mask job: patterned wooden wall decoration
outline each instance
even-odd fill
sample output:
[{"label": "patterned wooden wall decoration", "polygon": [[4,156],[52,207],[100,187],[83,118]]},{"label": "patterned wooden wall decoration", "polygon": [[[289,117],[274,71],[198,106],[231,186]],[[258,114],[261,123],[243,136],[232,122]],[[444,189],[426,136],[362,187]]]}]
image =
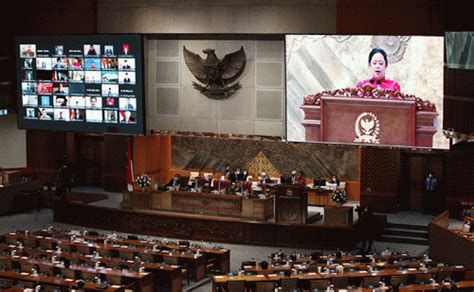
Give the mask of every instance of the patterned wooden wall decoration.
[{"label": "patterned wooden wall decoration", "polygon": [[439,0],[425,0],[413,1],[409,0],[393,1],[363,0],[365,1],[349,0],[337,0],[337,34],[369,34],[392,35],[410,35],[414,34],[423,35],[443,35],[443,1]]},{"label": "patterned wooden wall decoration", "polygon": [[447,191],[447,202],[450,215],[454,217],[459,217],[463,208],[468,206],[462,206],[463,202],[467,203],[470,202],[473,206],[474,204],[474,143],[470,142],[461,142],[461,143],[454,145],[450,151],[448,156],[446,165]]},{"label": "patterned wooden wall decoration", "polygon": [[358,181],[359,173],[359,155],[357,146],[345,145],[333,145],[310,143],[290,143],[278,141],[267,141],[247,139],[229,139],[197,137],[172,136],[172,163],[174,169],[196,169],[203,170],[207,169],[222,172],[228,164],[232,168],[246,168],[250,162],[263,153],[272,166],[265,172],[276,171],[282,174],[289,174],[293,170],[303,170],[306,177],[313,178],[318,176],[329,177],[333,174],[337,174],[342,180]]},{"label": "patterned wooden wall decoration", "polygon": [[397,199],[399,191],[399,182],[401,167],[401,154],[400,149],[393,149],[370,147],[363,147],[361,153],[361,175],[360,179],[361,191],[361,204],[369,205],[374,212],[398,212]]},{"label": "patterned wooden wall decoration", "polygon": [[444,92],[445,90],[444,107],[444,122],[443,129],[452,128],[457,132],[468,134],[474,133],[474,70],[467,70],[453,69],[445,68],[445,85]]},{"label": "patterned wooden wall decoration", "polygon": [[126,182],[125,178],[126,172],[126,162],[129,137],[122,135],[104,135],[104,146],[102,166],[103,186],[106,191],[113,191],[122,192],[126,187]]},{"label": "patterned wooden wall decoration", "polygon": [[34,171],[37,179],[44,182],[53,182],[57,174],[62,156],[66,153],[67,149],[66,144],[66,132],[60,132],[37,130],[27,130],[27,166],[32,168]]}]

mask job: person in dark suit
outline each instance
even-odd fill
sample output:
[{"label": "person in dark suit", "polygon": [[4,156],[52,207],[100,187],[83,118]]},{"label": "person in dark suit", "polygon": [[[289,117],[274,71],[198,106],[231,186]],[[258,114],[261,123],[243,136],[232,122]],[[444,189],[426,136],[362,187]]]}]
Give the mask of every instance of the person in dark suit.
[{"label": "person in dark suit", "polygon": [[430,213],[434,215],[440,211],[442,203],[439,195],[437,191],[438,187],[438,178],[434,176],[433,171],[429,171],[424,181],[424,191],[422,199],[422,203],[423,213]]},{"label": "person in dark suit", "polygon": [[227,180],[231,180],[232,172],[230,166],[226,166],[224,173],[224,175],[226,179]]},{"label": "person in dark suit", "polygon": [[233,183],[237,181],[243,181],[243,174],[239,168],[238,168],[233,172],[232,172],[230,177],[230,181]]},{"label": "person in dark suit", "polygon": [[262,172],[260,178],[259,177],[260,181],[260,184],[271,184],[272,182],[272,181],[267,175],[265,172]]},{"label": "person in dark suit", "polygon": [[177,173],[166,185],[166,187],[171,187],[175,188],[176,187],[180,187],[181,182],[181,178],[180,174]]},{"label": "person in dark suit", "polygon": [[248,172],[247,169],[243,169],[242,173],[241,174],[241,179],[239,180],[243,181],[246,181],[248,176]]}]

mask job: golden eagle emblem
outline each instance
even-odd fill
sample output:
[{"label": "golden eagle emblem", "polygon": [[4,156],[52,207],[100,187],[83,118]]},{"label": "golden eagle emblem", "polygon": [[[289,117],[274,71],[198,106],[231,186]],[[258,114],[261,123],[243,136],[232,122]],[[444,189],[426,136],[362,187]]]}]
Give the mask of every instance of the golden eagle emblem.
[{"label": "golden eagle emblem", "polygon": [[199,55],[190,51],[183,46],[184,61],[190,71],[204,86],[193,81],[193,86],[204,95],[210,98],[217,99],[222,99],[227,98],[234,94],[241,86],[239,82],[236,83],[230,86],[229,84],[233,82],[241,75],[245,68],[246,62],[246,56],[243,47],[232,53],[225,55],[222,60],[218,59],[214,49],[206,49],[202,51],[207,55],[206,59],[201,58]]},{"label": "golden eagle emblem", "polygon": [[380,144],[379,133],[380,135],[380,122],[375,114],[371,112],[362,112],[357,118],[355,124],[355,129],[356,137],[353,142],[361,143],[365,143]]}]

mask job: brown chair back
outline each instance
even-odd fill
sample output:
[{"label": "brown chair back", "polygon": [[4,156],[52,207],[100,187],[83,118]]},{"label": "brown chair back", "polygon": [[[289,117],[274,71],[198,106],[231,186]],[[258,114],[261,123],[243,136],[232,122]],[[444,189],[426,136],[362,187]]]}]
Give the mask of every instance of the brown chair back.
[{"label": "brown chair back", "polygon": [[282,288],[282,292],[294,292],[297,288],[298,279],[294,278],[283,278],[282,280],[281,278],[280,284]]},{"label": "brown chair back", "polygon": [[177,257],[165,256],[164,255],[163,259],[165,263],[172,265],[179,265],[178,263],[178,259]]},{"label": "brown chair back", "polygon": [[474,270],[470,270],[472,271],[466,271],[464,275],[464,279],[467,280],[471,281],[474,280]]},{"label": "brown chair back", "polygon": [[321,290],[325,290],[330,285],[330,281],[328,280],[312,280],[314,281],[310,281],[310,286],[311,290],[316,289]]},{"label": "brown chair back", "polygon": [[244,292],[245,290],[245,281],[228,281],[227,284],[227,288],[226,292]]},{"label": "brown chair back", "polygon": [[418,284],[423,282],[424,283],[429,283],[431,278],[432,278],[432,274],[430,273],[425,273],[421,274],[416,274],[415,277],[415,283]]},{"label": "brown chair back", "polygon": [[40,265],[39,268],[40,268],[40,272],[46,275],[50,276],[54,276],[54,268],[52,266]]},{"label": "brown chair back", "polygon": [[124,283],[122,282],[122,278],[123,277],[117,276],[106,275],[106,280],[112,284],[113,285],[121,285]]},{"label": "brown chair back", "polygon": [[335,289],[346,289],[348,285],[349,279],[349,277],[345,276],[341,277],[333,277],[331,281],[334,286]]},{"label": "brown chair back", "polygon": [[367,288],[369,288],[369,286],[375,287],[379,286],[379,284],[381,277],[364,277],[362,281],[362,287]]},{"label": "brown chair back", "polygon": [[408,276],[406,275],[398,275],[394,276],[391,276],[390,279],[390,285],[393,286],[397,287],[401,285],[402,283],[405,284],[408,282]]},{"label": "brown chair back", "polygon": [[68,269],[61,269],[61,274],[66,278],[72,279],[76,279],[76,272],[74,270]]},{"label": "brown chair back", "polygon": [[441,282],[442,281],[448,277],[450,277],[452,273],[451,271],[437,271],[435,279],[437,282]]},{"label": "brown chair back", "polygon": [[120,250],[119,253],[120,257],[128,260],[132,260],[134,259],[134,255],[133,251],[128,251]]},{"label": "brown chair back", "polygon": [[256,285],[256,292],[274,292],[275,290],[276,283],[274,282],[257,282]]}]

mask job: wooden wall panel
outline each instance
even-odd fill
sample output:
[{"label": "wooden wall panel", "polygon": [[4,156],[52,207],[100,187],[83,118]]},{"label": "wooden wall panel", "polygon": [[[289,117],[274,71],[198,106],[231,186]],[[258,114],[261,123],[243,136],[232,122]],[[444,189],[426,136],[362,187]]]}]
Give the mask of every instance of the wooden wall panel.
[{"label": "wooden wall panel", "polygon": [[143,172],[153,176],[158,181],[161,183],[166,183],[170,179],[171,163],[171,146],[172,140],[170,135],[153,135],[151,136],[135,136],[133,139],[133,160],[135,176]]},{"label": "wooden wall panel", "polygon": [[27,166],[33,169],[38,180],[45,182],[53,182],[57,174],[60,164],[62,156],[67,153],[66,140],[66,132],[60,132],[37,130],[27,130]]},{"label": "wooden wall panel", "polygon": [[442,21],[443,17],[443,8],[442,1],[421,0],[384,1],[376,0],[337,0],[337,34],[410,34],[433,35],[441,35],[443,31]]},{"label": "wooden wall panel", "polygon": [[[338,227],[334,226],[291,224],[281,224],[269,222],[262,222],[257,224],[253,221],[245,221],[237,219],[219,219],[203,216],[160,214],[153,212],[124,210],[72,203],[68,205],[56,205],[54,212],[54,221],[90,227],[123,232],[192,240],[202,240],[214,242],[276,246],[283,246],[303,248],[352,248],[366,230],[362,230],[363,226],[357,223],[347,226]],[[381,232],[381,225],[375,222],[370,226],[371,232],[378,236]]]},{"label": "wooden wall panel", "polygon": [[399,191],[399,185],[401,166],[401,154],[400,149],[393,149],[370,147],[362,147],[361,156],[361,176],[360,180],[361,188],[361,204],[367,205],[371,206],[372,210],[376,212],[397,212],[398,208],[397,203],[397,199]]},{"label": "wooden wall panel", "polygon": [[104,147],[102,164],[103,186],[106,191],[115,191],[120,192],[126,189],[126,165],[127,153],[129,137],[121,135],[104,135]]}]

